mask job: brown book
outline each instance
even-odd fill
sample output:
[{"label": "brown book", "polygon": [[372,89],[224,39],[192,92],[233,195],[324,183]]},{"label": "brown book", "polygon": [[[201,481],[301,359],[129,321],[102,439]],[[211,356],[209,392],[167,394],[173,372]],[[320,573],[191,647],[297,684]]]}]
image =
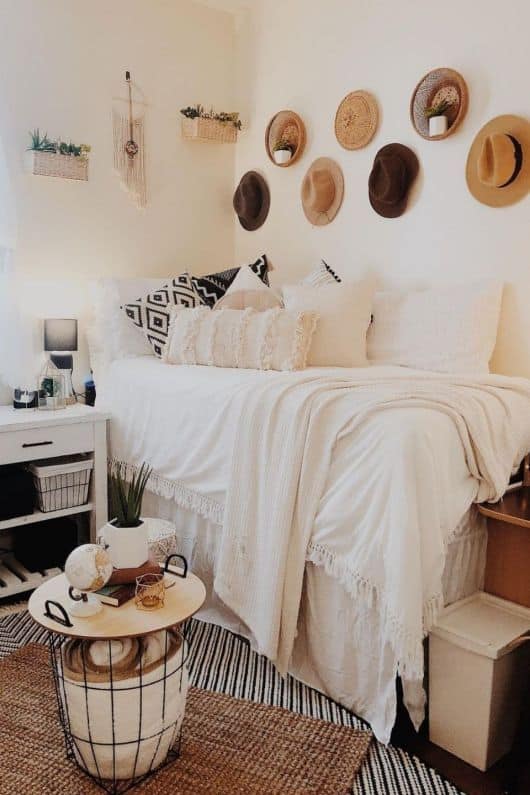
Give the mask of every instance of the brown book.
[{"label": "brown book", "polygon": [[95,593],[99,600],[104,604],[115,607],[119,607],[131,599],[135,596],[135,584],[116,584],[114,585],[107,585]]},{"label": "brown book", "polygon": [[154,556],[150,555],[149,559],[139,567],[135,568],[122,568],[120,569],[114,568],[110,578],[106,586],[122,584],[136,583],[136,578],[146,574],[159,574],[161,569]]}]

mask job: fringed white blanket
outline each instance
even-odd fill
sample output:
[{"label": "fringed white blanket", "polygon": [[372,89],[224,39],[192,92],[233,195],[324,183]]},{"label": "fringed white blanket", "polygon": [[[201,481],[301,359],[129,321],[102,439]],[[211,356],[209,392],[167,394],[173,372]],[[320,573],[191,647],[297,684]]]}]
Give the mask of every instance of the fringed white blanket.
[{"label": "fringed white blanket", "polygon": [[[496,500],[504,491],[512,468],[530,447],[530,381],[492,376],[471,379],[383,367],[352,370],[321,369],[285,374],[170,366],[137,360],[113,364],[103,405],[114,413],[111,428],[112,454],[134,466],[146,459],[155,468],[149,489],[223,526],[216,546],[215,591],[249,628],[260,650],[286,671],[296,630],[305,561],[309,559],[340,581],[355,601],[356,609],[377,610],[381,649],[390,644],[397,666],[386,677],[400,673],[406,680],[421,682],[423,671],[423,640],[442,603],[442,572],[450,533],[473,500]],[[388,739],[392,721],[391,710],[376,730],[380,739]],[[135,385],[149,383],[155,398],[135,394]]]},{"label": "fringed white blanket", "polygon": [[[505,382],[503,388],[485,380],[439,378],[431,376],[382,379],[325,377],[310,374],[296,378],[279,378],[246,395],[238,407],[238,420],[226,501],[221,544],[214,585],[219,596],[251,629],[262,653],[274,662],[282,673],[286,672],[294,642],[306,554],[320,501],[326,485],[334,445],[342,435],[351,434],[374,412],[399,408],[436,410],[449,416],[457,428],[471,475],[480,483],[478,500],[501,498],[521,443],[509,401],[504,400],[504,390],[517,391],[530,403],[530,384]],[[420,579],[389,567],[384,593],[377,594],[402,655],[400,670],[405,677],[416,677],[423,668],[422,638],[442,604],[442,591],[434,589],[422,606]],[[371,600],[375,572],[360,570],[355,593]],[[406,495],[388,495],[387,510],[406,514],[415,508]],[[316,563],[327,565],[331,575],[339,575],[340,565],[328,563],[326,551],[315,549],[312,558]],[[409,550],[410,557],[430,553],[418,545]]]}]

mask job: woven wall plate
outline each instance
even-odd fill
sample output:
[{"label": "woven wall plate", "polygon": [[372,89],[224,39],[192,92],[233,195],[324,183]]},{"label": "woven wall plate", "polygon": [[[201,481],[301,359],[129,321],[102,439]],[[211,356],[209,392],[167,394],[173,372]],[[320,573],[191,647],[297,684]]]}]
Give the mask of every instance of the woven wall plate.
[{"label": "woven wall plate", "polygon": [[373,137],[377,129],[379,116],[377,103],[373,95],[365,91],[357,90],[347,95],[340,104],[337,110],[335,118],[335,134],[338,141],[345,149],[350,150],[358,149],[367,145]]},{"label": "woven wall plate", "polygon": [[[425,75],[417,85],[412,96],[410,106],[410,115],[413,126],[420,136],[427,140],[442,140],[454,133],[465,116],[468,104],[468,91],[464,78],[455,70],[448,68],[438,68]],[[438,103],[445,99],[453,103],[445,114],[448,120],[448,130],[441,135],[429,136],[429,121],[425,114],[425,109]]]},{"label": "woven wall plate", "polygon": [[[269,159],[276,165],[284,168],[290,166],[300,158],[304,150],[306,141],[306,133],[305,126],[300,116],[293,111],[289,110],[282,110],[272,117],[267,127],[265,134],[265,146]],[[274,158],[273,149],[275,143],[280,140],[286,140],[293,146],[293,152],[290,159],[284,163],[277,163]]]}]

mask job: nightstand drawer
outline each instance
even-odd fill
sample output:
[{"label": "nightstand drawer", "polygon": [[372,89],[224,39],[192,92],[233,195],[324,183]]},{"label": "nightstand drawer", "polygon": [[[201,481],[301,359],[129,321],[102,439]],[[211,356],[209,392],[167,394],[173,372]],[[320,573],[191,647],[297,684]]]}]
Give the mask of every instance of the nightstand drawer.
[{"label": "nightstand drawer", "polygon": [[0,433],[0,464],[13,463],[92,451],[94,447],[93,423],[81,423],[77,425],[55,426],[41,428],[37,427],[22,431]]}]

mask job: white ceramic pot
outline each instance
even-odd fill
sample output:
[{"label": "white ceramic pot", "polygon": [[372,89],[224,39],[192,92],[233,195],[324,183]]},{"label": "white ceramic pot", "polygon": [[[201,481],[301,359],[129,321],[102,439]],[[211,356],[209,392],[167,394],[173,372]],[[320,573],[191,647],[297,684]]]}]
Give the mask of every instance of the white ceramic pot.
[{"label": "white ceramic pot", "polygon": [[138,527],[116,527],[112,522],[108,522],[102,529],[102,534],[107,546],[112,563],[114,568],[137,568],[147,561],[149,553],[148,541],[149,540],[147,521],[143,520]]},{"label": "white ceramic pot", "polygon": [[448,121],[447,116],[444,115],[429,117],[429,136],[433,137],[445,134],[447,131],[448,125]]},{"label": "white ceramic pot", "polygon": [[274,159],[277,164],[282,165],[288,163],[292,157],[292,154],[290,150],[276,150],[274,153]]}]

